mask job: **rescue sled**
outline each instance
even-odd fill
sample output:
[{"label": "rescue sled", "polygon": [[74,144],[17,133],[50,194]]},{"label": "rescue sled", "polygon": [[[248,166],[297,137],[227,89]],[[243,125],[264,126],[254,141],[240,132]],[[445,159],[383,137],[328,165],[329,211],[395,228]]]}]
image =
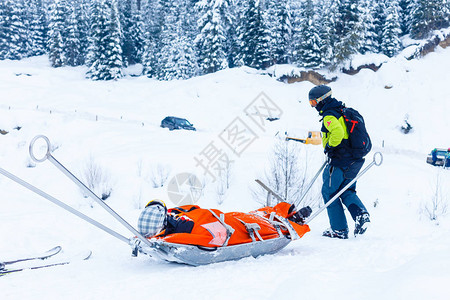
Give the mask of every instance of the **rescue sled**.
[{"label": "rescue sled", "polygon": [[185,206],[181,208],[190,214],[190,218],[194,219],[194,227],[192,233],[175,233],[167,235],[161,234],[149,239],[151,247],[136,240],[134,253],[140,252],[163,260],[196,266],[238,259],[251,256],[255,257],[275,253],[287,246],[291,241],[301,238],[309,229],[308,225],[298,224],[283,217],[287,215],[290,204],[284,202],[278,204],[274,207],[265,207],[249,213],[233,212],[225,214],[217,210],[207,209],[201,209],[197,206]]},{"label": "rescue sled", "polygon": [[[336,199],[370,168],[374,165],[380,166],[383,158],[380,152],[375,153],[373,161],[342,189],[303,224],[298,224],[292,221],[289,212],[290,203],[282,202],[273,207],[268,206],[249,213],[223,213],[217,210],[211,209],[206,221],[197,225],[204,228],[203,232],[195,230],[194,235],[187,233],[177,233],[165,235],[158,235],[149,239],[145,237],[113,210],[57,160],[50,153],[51,146],[47,137],[39,135],[32,140],[29,147],[30,157],[36,162],[43,162],[48,160],[53,164],[76,184],[99,205],[103,208],[135,236],[131,239],[124,236],[46,193],[2,168],[0,170],[1,174],[29,190],[35,193],[131,246],[135,255],[140,252],[167,261],[187,264],[195,266],[240,259],[251,256],[255,257],[280,251],[292,241],[300,238],[310,230],[307,224]],[[33,152],[34,143],[39,139],[43,139],[47,146],[47,150],[43,158],[36,158]],[[270,193],[281,199],[278,195],[266,187]],[[317,176],[316,175],[307,189],[309,189]]]}]

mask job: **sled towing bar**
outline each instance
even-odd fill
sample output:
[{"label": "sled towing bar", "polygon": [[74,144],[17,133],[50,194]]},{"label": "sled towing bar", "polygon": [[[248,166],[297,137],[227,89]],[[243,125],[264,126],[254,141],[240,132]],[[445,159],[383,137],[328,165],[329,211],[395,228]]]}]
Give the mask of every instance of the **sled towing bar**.
[{"label": "sled towing bar", "polygon": [[328,162],[326,161],[325,161],[319,170],[315,175],[311,181],[310,182],[305,191],[299,199],[299,200],[294,202],[294,203],[296,207],[299,206],[299,205],[309,191],[312,186],[318,177],[326,166]]},{"label": "sled towing bar", "polygon": [[[58,161],[50,154],[51,145],[49,139],[43,135],[38,135],[32,139],[29,148],[30,155],[33,161],[38,162],[42,162],[48,160],[67,176],[85,192],[96,202],[115,218],[118,221],[136,236],[141,241],[151,248],[153,244],[143,236],[132,226],[121,217],[84,184]],[[94,220],[75,209],[69,206],[48,194],[21,179],[1,168],[0,169],[0,173],[19,184],[66,210],[117,238],[120,240],[125,242],[130,245],[135,242],[134,239],[129,239],[102,224]],[[41,158],[36,158],[33,151],[34,145],[38,139],[42,139],[45,141],[47,149],[45,155]]]},{"label": "sled towing bar", "polygon": [[124,241],[128,243],[129,239],[112,230],[98,222],[85,215],[77,210],[55,198],[41,190],[23,180],[12,174],[0,167],[0,173],[5,176],[26,188],[30,190],[64,209],[79,217],[97,227],[103,230],[117,238]]},{"label": "sled towing bar", "polygon": [[[333,197],[323,206],[313,214],[306,220],[305,224],[308,224],[312,220],[326,208],[330,205],[337,199],[349,188],[362,176],[374,165],[379,166],[382,164],[383,160],[383,156],[380,152],[376,152],[373,157],[373,159],[371,163],[365,168],[352,180]],[[379,157],[378,161],[377,157]]]},{"label": "sled towing bar", "polygon": [[[351,181],[342,189],[331,199],[322,207],[313,214],[306,220],[305,224],[309,223],[326,208],[330,205],[337,199],[352,185],[363,175],[374,165],[379,166],[383,163],[383,156],[381,152],[376,152],[373,157],[373,161],[365,168]],[[297,207],[310,189],[313,184],[328,162],[325,161],[319,170],[311,181],[306,190],[302,195],[299,201],[294,203],[296,207]],[[255,181],[262,186],[268,193],[268,198],[271,194],[281,202],[285,200],[275,192],[268,187],[258,179]]]},{"label": "sled towing bar", "polygon": [[[296,208],[298,206],[309,191],[313,184],[327,164],[326,160],[321,167],[310,182],[300,198],[296,201],[294,203]],[[266,205],[270,205],[269,200],[271,195],[275,197],[278,201],[282,202],[286,202],[286,199],[285,199],[280,196],[266,185],[261,181],[261,180],[257,179],[255,181],[264,189],[268,192],[267,200]]]}]

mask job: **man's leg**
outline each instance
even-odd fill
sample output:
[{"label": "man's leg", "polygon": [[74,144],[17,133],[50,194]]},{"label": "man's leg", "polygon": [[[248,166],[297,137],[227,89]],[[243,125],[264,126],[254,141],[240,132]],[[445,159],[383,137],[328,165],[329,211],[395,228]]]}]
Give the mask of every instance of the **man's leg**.
[{"label": "man's leg", "polygon": [[[357,195],[356,190],[356,181],[341,195],[342,202],[348,209],[352,217],[355,222],[355,228],[354,232],[355,236],[359,234],[364,234],[367,228],[370,223],[370,216],[366,208],[360,199]],[[344,175],[345,179],[342,184],[341,188],[345,187],[348,184],[356,177],[362,166],[364,161],[362,160],[354,163],[344,170]]]},{"label": "man's leg", "polygon": [[[339,190],[344,180],[343,172],[340,168],[334,167],[327,165],[323,173],[323,178],[322,195],[325,203],[327,203]],[[336,199],[331,205],[327,207],[327,210],[330,222],[331,228],[336,231],[348,231],[348,227],[347,222],[342,204],[340,199]]]},{"label": "man's leg", "polygon": [[[364,213],[368,213],[366,208],[356,193],[356,181],[351,187],[344,192],[341,196],[342,201],[349,211],[354,221],[356,221],[356,217]],[[346,185],[352,180],[346,179],[342,185],[342,188],[346,186]]]}]

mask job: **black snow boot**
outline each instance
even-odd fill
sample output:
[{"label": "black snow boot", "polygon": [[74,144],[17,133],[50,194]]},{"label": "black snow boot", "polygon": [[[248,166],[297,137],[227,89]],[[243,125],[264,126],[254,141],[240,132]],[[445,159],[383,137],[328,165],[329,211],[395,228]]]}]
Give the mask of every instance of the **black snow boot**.
[{"label": "black snow boot", "polygon": [[330,228],[326,230],[325,230],[322,235],[326,237],[344,239],[348,239],[348,230],[334,230]]},{"label": "black snow boot", "polygon": [[357,216],[355,222],[355,227],[354,234],[355,236],[364,234],[368,227],[370,222],[369,214],[366,212],[367,213],[363,213]]}]

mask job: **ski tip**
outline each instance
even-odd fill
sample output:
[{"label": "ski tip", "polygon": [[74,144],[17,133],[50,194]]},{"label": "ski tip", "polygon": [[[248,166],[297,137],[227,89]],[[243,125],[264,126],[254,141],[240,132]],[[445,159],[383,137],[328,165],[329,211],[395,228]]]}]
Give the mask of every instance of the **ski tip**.
[{"label": "ski tip", "polygon": [[72,256],[70,260],[71,262],[78,261],[84,261],[90,259],[92,255],[92,251],[90,250],[86,250],[79,252],[75,255]]},{"label": "ski tip", "polygon": [[60,246],[55,246],[55,247],[47,251],[47,252],[51,252],[60,251],[62,250],[62,247]]},{"label": "ski tip", "polygon": [[43,257],[40,259],[45,259],[49,257],[50,256],[58,254],[60,251],[61,253],[62,248],[61,246],[57,246],[45,252],[45,254],[50,255],[48,256]]},{"label": "ski tip", "polygon": [[92,252],[93,251],[90,250],[86,251],[86,252],[84,256],[83,260],[87,260],[92,256]]},{"label": "ski tip", "polygon": [[[25,270],[32,270],[45,268],[57,266],[66,265],[71,263],[75,261],[81,261],[89,259],[92,255],[92,251],[91,250],[87,250],[71,258],[61,261],[44,265],[33,266],[20,268],[16,269],[6,269],[6,266],[2,269],[0,269],[0,277],[11,273],[19,272]],[[59,250],[60,252],[60,249],[56,249]]]}]

